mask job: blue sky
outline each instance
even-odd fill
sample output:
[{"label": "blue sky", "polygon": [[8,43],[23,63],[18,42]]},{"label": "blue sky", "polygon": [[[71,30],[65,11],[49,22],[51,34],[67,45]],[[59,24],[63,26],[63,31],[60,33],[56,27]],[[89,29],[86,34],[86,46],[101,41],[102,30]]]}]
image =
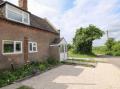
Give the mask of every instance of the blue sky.
[{"label": "blue sky", "polygon": [[64,6],[63,7],[63,11],[64,11],[71,9],[74,5],[74,1],[76,0],[64,0],[65,2]]},{"label": "blue sky", "polygon": [[[28,0],[29,4],[29,11],[36,15],[37,15],[43,18],[47,18],[56,28],[61,30],[61,37],[65,37],[68,42],[72,42],[72,40],[75,34],[76,30],[76,29],[83,26],[84,27],[88,26],[89,24],[93,24],[97,26],[102,30],[106,32],[106,30],[109,30],[109,35],[110,37],[114,37],[116,40],[120,40],[120,4],[120,0]],[[94,43],[95,46],[103,45],[105,42],[107,38],[106,39],[106,35],[105,34],[103,38],[102,36],[102,39],[98,40],[97,39]],[[18,0],[6,0],[13,3],[17,5],[18,5]]]}]

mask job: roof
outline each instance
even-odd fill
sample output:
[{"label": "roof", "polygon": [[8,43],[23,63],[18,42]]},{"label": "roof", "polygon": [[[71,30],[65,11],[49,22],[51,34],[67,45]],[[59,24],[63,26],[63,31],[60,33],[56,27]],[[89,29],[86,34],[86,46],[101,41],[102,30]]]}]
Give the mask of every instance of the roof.
[{"label": "roof", "polygon": [[55,28],[45,19],[39,17],[32,14],[30,14],[30,22],[31,26],[42,29],[53,32],[57,32]]},{"label": "roof", "polygon": [[0,4],[4,2],[5,1],[0,0]]},{"label": "roof", "polygon": [[[2,1],[0,0],[0,6],[3,5],[5,5],[7,3],[17,8],[29,13],[30,15],[30,25],[28,25],[26,26],[37,28],[41,30],[49,31],[50,32],[59,34],[59,31],[58,33],[57,29],[54,28],[47,19],[41,18],[30,13],[31,12],[26,11],[19,7],[13,4],[6,1]],[[18,22],[17,22],[19,24],[23,24]],[[13,22],[12,20],[11,22]],[[7,20],[7,19],[6,18],[6,20]],[[25,24],[24,23],[24,25],[25,25]]]},{"label": "roof", "polygon": [[63,36],[62,38],[58,39],[60,38],[56,38],[52,43],[53,44],[59,44],[64,38]]}]

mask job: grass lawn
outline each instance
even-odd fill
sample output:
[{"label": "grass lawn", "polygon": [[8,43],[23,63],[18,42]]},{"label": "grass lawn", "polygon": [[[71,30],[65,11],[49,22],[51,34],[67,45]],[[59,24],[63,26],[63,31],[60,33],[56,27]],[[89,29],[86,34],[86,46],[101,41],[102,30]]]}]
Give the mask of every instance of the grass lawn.
[{"label": "grass lawn", "polygon": [[80,59],[68,59],[68,61],[71,60],[72,61],[73,60],[74,61],[83,62],[96,63],[98,61],[94,60],[90,60]]},{"label": "grass lawn", "polygon": [[[92,48],[93,54],[93,55],[81,54],[77,54],[72,52],[72,49],[68,51],[68,56],[70,57],[83,58],[95,58],[97,54],[98,56],[98,54],[105,55],[106,53],[106,47],[105,46],[101,46],[99,47],[94,47]],[[95,54],[96,55],[94,55],[94,54]]]},{"label": "grass lawn", "polygon": [[105,55],[106,53],[106,46],[102,46],[98,47],[93,47],[92,50],[94,54],[100,54]]},{"label": "grass lawn", "polygon": [[[108,61],[100,59],[100,60],[94,60],[94,59],[86,60],[84,58],[96,58],[96,55],[83,55],[83,54],[76,54],[70,51],[68,53],[69,54],[69,57],[75,57],[76,59],[69,59],[70,60],[78,61],[78,62],[89,62],[89,63],[97,63],[98,62],[106,63]],[[78,58],[78,59],[77,59]],[[79,58],[80,58],[80,59]],[[82,59],[83,58],[83,59]]]},{"label": "grass lawn", "polygon": [[73,57],[80,58],[95,58],[96,56],[95,55],[91,55],[81,54],[76,54],[71,51],[69,51],[68,54],[69,57]]}]

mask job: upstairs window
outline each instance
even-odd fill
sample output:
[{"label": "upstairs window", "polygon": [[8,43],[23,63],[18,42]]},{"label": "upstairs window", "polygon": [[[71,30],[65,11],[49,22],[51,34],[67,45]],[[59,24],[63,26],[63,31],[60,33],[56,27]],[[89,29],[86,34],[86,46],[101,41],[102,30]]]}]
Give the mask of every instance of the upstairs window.
[{"label": "upstairs window", "polygon": [[13,20],[17,21],[22,22],[22,15],[9,10],[7,10],[7,17]]},{"label": "upstairs window", "polygon": [[23,17],[23,21],[26,23],[29,23],[29,18],[28,20],[29,17],[27,13],[24,13]]},{"label": "upstairs window", "polygon": [[23,23],[29,25],[30,24],[29,17],[29,13],[23,11],[19,9],[8,4],[6,6],[6,18],[17,22]]}]

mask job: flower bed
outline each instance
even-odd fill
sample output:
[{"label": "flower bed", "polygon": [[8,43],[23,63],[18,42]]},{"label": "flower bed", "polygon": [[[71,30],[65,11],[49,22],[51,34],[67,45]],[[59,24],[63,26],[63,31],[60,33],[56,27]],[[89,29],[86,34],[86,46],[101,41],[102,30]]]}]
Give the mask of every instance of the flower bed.
[{"label": "flower bed", "polygon": [[[0,87],[1,87],[11,84],[16,81],[19,80],[20,80],[26,77],[36,75],[34,74],[40,73],[47,70],[56,65],[60,63],[56,60],[51,58],[50,60],[50,58],[48,59],[44,62],[40,63],[36,62],[32,62],[28,64],[21,67],[22,68],[17,68],[17,69],[13,71],[9,70],[4,71],[0,73]],[[52,61],[54,62],[51,62]]]}]

